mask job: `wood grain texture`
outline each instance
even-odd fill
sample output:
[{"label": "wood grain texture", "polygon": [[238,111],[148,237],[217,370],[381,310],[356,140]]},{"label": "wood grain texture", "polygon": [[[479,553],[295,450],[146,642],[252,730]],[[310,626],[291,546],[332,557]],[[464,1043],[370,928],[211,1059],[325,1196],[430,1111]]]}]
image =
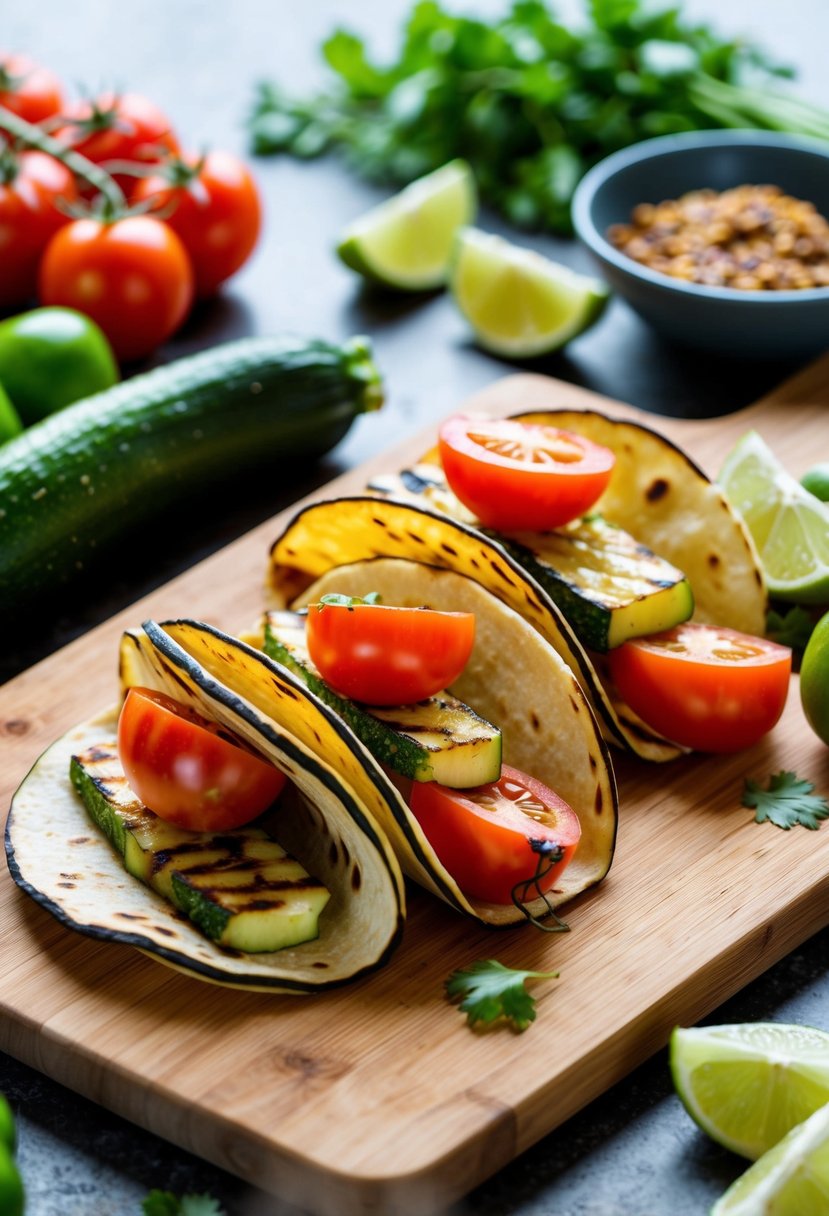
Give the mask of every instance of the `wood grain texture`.
[{"label": "wood grain texture", "polygon": [[[239,993],[197,983],[124,946],[97,943],[66,930],[17,890],[4,868],[0,872],[0,1047],[105,1106],[224,1167],[323,1216],[363,1213],[403,1216],[433,1212],[481,1182],[661,1047],[675,1023],[691,1024],[829,921],[829,826],[816,833],[755,825],[740,801],[743,779],[791,767],[829,793],[829,752],[813,736],[803,719],[795,680],[783,720],[771,736],[749,752],[714,758],[691,757],[660,768],[618,759],[621,813],[617,858],[605,884],[567,907],[572,933],[549,938],[525,928],[494,932],[472,925],[415,891],[403,944],[390,966],[371,979],[324,997],[307,999]],[[246,627],[260,612],[268,546],[281,525],[273,519],[0,689],[0,805],[6,810],[11,793],[38,754],[63,730],[114,700],[119,632],[149,616],[197,615],[230,631]],[[795,474],[827,455],[829,440],[829,358],[824,358],[753,408],[721,419],[687,422],[652,417],[543,376],[517,375],[497,383],[469,404],[496,413],[550,406],[598,408],[653,425],[687,448],[709,474],[715,474],[728,447],[751,425],[759,429]],[[493,954],[510,966],[561,971],[561,979],[536,986],[539,1018],[527,1034],[472,1034],[442,996],[442,983],[452,969]],[[328,485],[316,498],[359,489],[370,472],[397,467],[432,441],[429,432]]]}]

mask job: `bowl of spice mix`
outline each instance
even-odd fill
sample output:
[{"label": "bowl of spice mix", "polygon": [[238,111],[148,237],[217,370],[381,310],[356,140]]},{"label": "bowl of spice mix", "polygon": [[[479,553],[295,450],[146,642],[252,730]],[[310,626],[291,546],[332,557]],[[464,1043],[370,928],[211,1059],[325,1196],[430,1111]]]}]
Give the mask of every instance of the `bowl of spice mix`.
[{"label": "bowl of spice mix", "polygon": [[583,179],[574,197],[573,216],[576,232],[589,249],[612,287],[657,330],[683,344],[752,359],[807,357],[829,348],[829,143],[765,132],[739,130],[689,133],[650,140],[614,154],[597,164]]}]

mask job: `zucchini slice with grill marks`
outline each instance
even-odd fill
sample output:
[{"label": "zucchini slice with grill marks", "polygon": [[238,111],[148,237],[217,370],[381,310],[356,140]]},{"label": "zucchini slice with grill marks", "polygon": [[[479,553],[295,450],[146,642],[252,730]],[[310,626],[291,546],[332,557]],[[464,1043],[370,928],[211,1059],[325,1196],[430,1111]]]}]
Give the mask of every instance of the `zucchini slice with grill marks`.
[{"label": "zucchini slice with grill marks", "polygon": [[316,939],[320,914],[330,898],[329,892],[261,828],[249,827],[219,834],[185,831],[159,818],[134,795],[127,783],[114,742],[104,741],[71,758],[70,777],[94,822],[104,832],[122,858],[126,871],[150,886],[186,914],[212,942],[249,953],[270,952]]},{"label": "zucchini slice with grill marks", "polygon": [[434,781],[453,788],[469,788],[497,780],[501,770],[502,743],[500,731],[451,694],[443,692],[415,704],[389,708],[359,704],[336,693],[319,675],[309,656],[305,639],[305,613],[278,611],[265,614],[264,652],[297,675],[309,688],[345,720],[376,759],[402,775],[417,781]]},{"label": "zucchini slice with grill marks", "polygon": [[[631,638],[661,631],[690,618],[695,604],[689,582],[683,573],[619,527],[594,513],[554,531],[501,534],[482,528],[537,579],[565,615],[579,640],[589,649],[604,652]],[[451,492],[439,467],[424,463],[396,474],[383,475],[370,482],[369,489],[375,493],[421,503],[466,523],[476,521]]]}]

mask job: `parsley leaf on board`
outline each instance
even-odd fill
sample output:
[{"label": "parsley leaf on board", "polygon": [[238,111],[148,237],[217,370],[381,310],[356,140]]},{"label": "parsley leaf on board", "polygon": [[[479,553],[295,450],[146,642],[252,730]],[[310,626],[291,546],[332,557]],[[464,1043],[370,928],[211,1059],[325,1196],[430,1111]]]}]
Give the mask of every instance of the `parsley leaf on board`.
[{"label": "parsley leaf on board", "polygon": [[397,48],[387,62],[375,61],[363,36],[338,27],[321,47],[331,82],[314,97],[290,97],[278,82],[261,82],[248,125],[255,154],[286,152],[305,159],[338,147],[353,170],[368,179],[399,187],[459,156],[470,162],[481,196],[519,226],[571,232],[570,203],[576,184],[591,165],[612,151],[654,136],[714,127],[767,128],[829,138],[829,114],[807,101],[774,90],[775,81],[792,73],[741,39],[722,37],[713,27],[684,19],[678,5],[661,7],[646,0],[584,0],[582,19],[567,21],[543,0],[515,0],[489,21],[457,13],[435,0],[418,0],[409,11]]},{"label": "parsley leaf on board", "polygon": [[810,830],[818,829],[820,821],[829,817],[829,804],[826,799],[813,793],[815,787],[812,783],[798,778],[794,772],[782,771],[771,776],[765,789],[752,779],[746,779],[742,801],[743,806],[756,809],[755,822],[769,822],[786,831],[795,826],[802,826]]},{"label": "parsley leaf on board", "polygon": [[142,1209],[144,1216],[225,1216],[224,1210],[216,1199],[206,1194],[188,1194],[179,1199],[174,1193],[154,1190],[143,1200]]},{"label": "parsley leaf on board", "polygon": [[446,991],[450,1001],[459,1002],[460,1010],[467,1014],[468,1025],[473,1028],[479,1024],[489,1025],[503,1018],[517,1031],[523,1032],[536,1019],[535,1000],[525,989],[525,980],[532,978],[558,978],[559,972],[546,973],[511,969],[494,960],[478,960],[465,969],[455,971],[446,982]]}]

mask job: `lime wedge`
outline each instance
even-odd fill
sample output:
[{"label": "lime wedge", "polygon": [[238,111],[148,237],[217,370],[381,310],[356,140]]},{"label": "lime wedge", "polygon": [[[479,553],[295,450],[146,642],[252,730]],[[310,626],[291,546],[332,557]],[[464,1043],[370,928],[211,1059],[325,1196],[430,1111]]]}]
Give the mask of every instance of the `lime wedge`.
[{"label": "lime wedge", "polygon": [[400,290],[415,291],[434,289],[445,284],[455,236],[459,228],[473,220],[476,209],[476,193],[472,173],[465,161],[455,160],[415,182],[350,225],[343,234],[336,251],[345,264],[370,279]]},{"label": "lime wedge", "polygon": [[732,503],[742,514],[758,549],[770,593],[778,598],[806,604],[829,603],[829,506],[810,493],[786,471],[756,431],[750,431],[740,439],[726,459],[719,476],[719,482]]},{"label": "lime wedge", "polygon": [[607,287],[598,280],[581,275],[534,252],[474,228],[465,228],[458,235],[450,276],[450,288],[460,309],[472,326],[480,345],[494,353],[513,358],[535,357],[557,350],[593,324],[605,306],[609,293]]},{"label": "lime wedge", "polygon": [[689,1114],[715,1141],[753,1161],[775,1145],[793,1128],[829,1101],[829,1035],[821,1030],[780,1023],[750,1023],[674,1030],[670,1044],[670,1064],[676,1091]]},{"label": "lime wedge", "polygon": [[771,1149],[738,1178],[711,1210],[711,1216],[818,1216],[829,1211],[829,1104],[819,1109],[804,1122],[792,1129],[783,1140]]}]

